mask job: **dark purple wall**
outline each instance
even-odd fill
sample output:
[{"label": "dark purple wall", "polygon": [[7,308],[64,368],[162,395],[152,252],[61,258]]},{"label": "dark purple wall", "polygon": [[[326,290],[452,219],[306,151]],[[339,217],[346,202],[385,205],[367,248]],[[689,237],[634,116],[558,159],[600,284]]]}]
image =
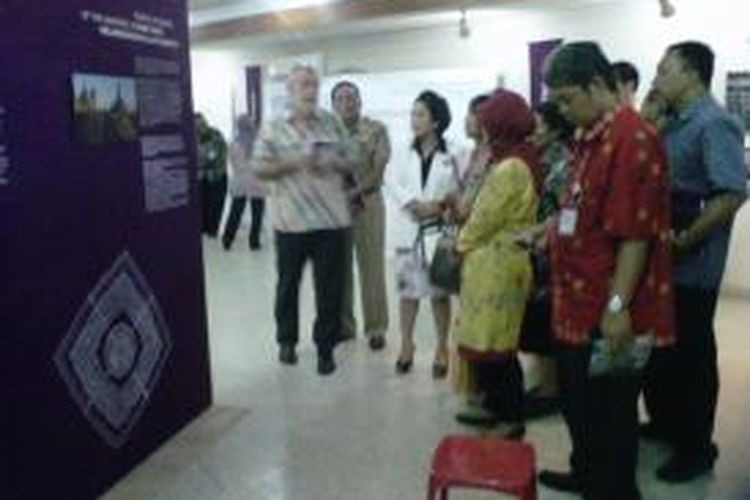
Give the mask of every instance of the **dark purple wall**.
[{"label": "dark purple wall", "polygon": [[541,103],[543,99],[544,83],[543,75],[545,62],[548,56],[557,48],[562,45],[563,39],[555,39],[529,43],[529,50],[530,78],[530,94],[532,108]]},{"label": "dark purple wall", "polygon": [[[0,184],[0,433],[0,499],[29,499],[84,500],[98,495],[211,403],[207,348],[206,321],[195,169],[186,8],[185,0],[64,0],[1,0],[0,5],[0,108],[6,108],[0,146],[7,146],[6,184]],[[89,146],[74,140],[71,76],[73,72],[133,76],[136,55],[178,61],[183,104],[182,124],[153,129],[149,133],[178,134],[186,141],[184,155],[189,158],[190,200],[187,205],[156,213],[145,210],[143,160],[139,141]],[[76,345],[77,327],[96,319],[86,301],[100,299],[116,283],[132,293],[131,303],[149,308],[116,311],[88,334],[101,344],[90,347],[88,367],[106,379],[110,400],[95,401],[90,393],[81,395],[81,370],[71,360],[85,350],[82,342],[75,357],[65,350]],[[105,38],[80,18],[82,9],[130,18],[135,11],[174,21],[172,37],[180,42],[177,49]],[[126,415],[127,422],[108,421],[98,404],[108,406],[110,415]],[[116,309],[120,295],[109,295],[109,304]],[[128,401],[124,394],[138,387],[135,400]],[[126,325],[112,334],[115,323]]]},{"label": "dark purple wall", "polygon": [[245,68],[246,83],[247,103],[248,112],[253,119],[257,127],[260,128],[263,119],[262,112],[263,105],[262,82],[262,71],[260,66],[249,66]]}]

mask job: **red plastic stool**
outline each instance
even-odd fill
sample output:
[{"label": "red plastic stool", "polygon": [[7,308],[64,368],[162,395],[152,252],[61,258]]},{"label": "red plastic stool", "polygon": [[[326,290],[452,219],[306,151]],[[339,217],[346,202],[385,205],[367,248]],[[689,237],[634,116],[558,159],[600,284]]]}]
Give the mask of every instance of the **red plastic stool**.
[{"label": "red plastic stool", "polygon": [[454,487],[489,490],[516,495],[523,500],[537,500],[535,452],[531,445],[517,441],[509,441],[492,438],[483,438],[468,436],[447,436],[439,444],[434,454],[430,474],[427,500],[447,500],[449,488]]}]

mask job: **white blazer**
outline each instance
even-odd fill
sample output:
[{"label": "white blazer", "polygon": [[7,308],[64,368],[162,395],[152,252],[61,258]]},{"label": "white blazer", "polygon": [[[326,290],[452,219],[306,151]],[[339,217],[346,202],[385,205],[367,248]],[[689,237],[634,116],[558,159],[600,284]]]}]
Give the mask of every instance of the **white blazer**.
[{"label": "white blazer", "polygon": [[[422,188],[421,175],[421,159],[418,153],[410,146],[408,153],[402,156],[402,160],[393,162],[389,166],[385,182],[385,191],[390,206],[389,229],[389,247],[393,251],[399,248],[408,248],[413,246],[418,233],[419,225],[404,208],[410,202],[414,200],[423,201],[439,200],[458,188],[458,180],[456,176],[459,166],[449,143],[447,153],[436,151],[426,185]],[[426,251],[428,258],[433,254],[438,235],[433,235],[426,239]]]}]

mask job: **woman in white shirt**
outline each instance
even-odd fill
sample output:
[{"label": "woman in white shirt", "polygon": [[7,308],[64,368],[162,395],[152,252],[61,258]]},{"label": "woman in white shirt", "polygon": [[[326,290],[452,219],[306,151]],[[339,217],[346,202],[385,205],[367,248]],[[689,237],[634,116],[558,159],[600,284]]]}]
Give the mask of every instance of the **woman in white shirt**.
[{"label": "woman in white shirt", "polygon": [[433,91],[424,91],[414,102],[411,115],[411,123],[414,139],[407,161],[390,169],[386,185],[387,191],[398,208],[393,220],[396,251],[397,279],[400,298],[400,320],[402,336],[402,345],[396,366],[397,373],[404,374],[411,370],[415,348],[413,337],[413,331],[421,299],[430,297],[438,339],[433,368],[433,378],[445,378],[448,368],[448,336],[451,320],[450,298],[448,293],[431,285],[428,274],[429,261],[433,254],[438,236],[437,229],[423,229],[433,222],[438,222],[442,216],[446,196],[458,188],[458,172],[457,163],[443,136],[451,122],[451,115],[447,101]]}]

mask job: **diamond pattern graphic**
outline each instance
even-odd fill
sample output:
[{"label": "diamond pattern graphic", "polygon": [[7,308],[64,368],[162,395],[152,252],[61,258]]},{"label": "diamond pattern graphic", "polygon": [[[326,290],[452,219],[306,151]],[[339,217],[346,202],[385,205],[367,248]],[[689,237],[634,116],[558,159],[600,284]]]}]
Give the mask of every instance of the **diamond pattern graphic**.
[{"label": "diamond pattern graphic", "polygon": [[72,397],[87,420],[109,446],[119,448],[125,444],[149,404],[151,395],[161,376],[163,368],[172,347],[170,335],[157,301],[143,274],[129,254],[125,251],[104,275],[89,295],[55,353],[55,363]]}]

